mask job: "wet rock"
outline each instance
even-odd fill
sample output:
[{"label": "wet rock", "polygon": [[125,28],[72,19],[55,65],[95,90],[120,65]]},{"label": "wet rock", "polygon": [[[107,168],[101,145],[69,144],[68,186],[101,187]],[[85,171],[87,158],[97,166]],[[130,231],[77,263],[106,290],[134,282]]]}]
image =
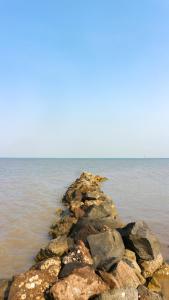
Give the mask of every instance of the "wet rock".
[{"label": "wet rock", "polygon": [[62,260],[63,264],[74,263],[74,262],[78,262],[91,265],[93,264],[93,260],[88,249],[83,242],[84,241],[78,241],[78,243],[73,250],[68,253],[68,255],[65,255]]},{"label": "wet rock", "polygon": [[44,248],[40,249],[40,250],[36,257],[36,261],[40,261],[45,259],[46,258],[56,256],[62,256],[69,248],[69,244],[70,242],[66,235],[62,235],[64,236],[60,236],[55,239],[51,240],[49,244],[48,244],[46,248]]},{"label": "wet rock", "polygon": [[26,299],[31,300],[36,300],[40,299],[41,300],[45,300],[45,295],[47,292],[51,284],[55,282],[57,278],[56,278],[55,274],[54,276],[49,274],[48,271],[44,270],[30,270],[15,277],[10,289],[8,300],[22,300]]},{"label": "wet rock", "polygon": [[120,260],[124,253],[124,245],[121,237],[119,233],[115,230],[111,232],[109,231],[93,235],[89,235],[87,238],[88,244],[89,242],[90,251],[92,255],[94,262],[95,267],[100,269],[109,270],[111,266],[115,263]]},{"label": "wet rock", "polygon": [[52,276],[53,276],[57,277],[60,271],[61,267],[61,261],[59,257],[51,257],[53,258],[49,258],[45,260],[41,261],[33,266],[30,270],[48,270],[48,273]]},{"label": "wet rock", "polygon": [[143,286],[139,286],[138,289],[139,299],[142,300],[162,300],[162,298],[159,294],[152,292],[146,288],[146,287],[142,285]]},{"label": "wet rock", "polygon": [[140,260],[152,260],[157,258],[157,257],[160,253],[160,245],[157,239],[153,233],[150,230],[147,224],[143,221],[137,221],[139,222],[130,223],[125,227],[119,230],[123,238],[125,244],[127,248],[134,251]]},{"label": "wet rock", "polygon": [[154,260],[144,261],[140,262],[140,265],[142,269],[142,273],[145,278],[152,277],[153,273],[162,266],[163,262],[163,258],[161,254],[158,254],[156,258]]},{"label": "wet rock", "polygon": [[10,287],[12,280],[5,279],[1,279],[0,282],[0,300],[6,300],[8,299],[8,295]]},{"label": "wet rock", "polygon": [[137,288],[137,287],[145,282],[144,278],[139,274],[125,262],[124,261],[120,261],[114,268],[111,272],[108,273],[103,271],[100,271],[100,274],[103,280],[108,284],[111,289],[116,288],[126,288],[128,287]]},{"label": "wet rock", "polygon": [[163,264],[161,268],[154,273],[152,278],[148,285],[148,289],[155,292],[160,293],[162,293],[164,299],[167,300],[169,299],[169,265],[167,264]]},{"label": "wet rock", "polygon": [[133,288],[119,288],[121,289],[116,289],[110,290],[98,296],[97,295],[97,300],[138,300],[138,293],[137,289]]},{"label": "wet rock", "polygon": [[51,230],[49,231],[49,235],[53,238],[57,238],[59,236],[64,235],[68,235],[73,225],[74,224],[78,221],[77,220],[75,217],[71,216],[66,216],[63,218],[62,219],[51,226]]},{"label": "wet rock", "polygon": [[87,300],[91,297],[98,294],[102,293],[107,290],[107,286],[98,275],[96,275],[93,269],[89,267],[85,267],[73,271],[73,273],[67,277],[66,277],[58,282],[52,286],[51,290],[51,294],[54,299],[55,300],[63,300],[67,299],[72,300]]}]

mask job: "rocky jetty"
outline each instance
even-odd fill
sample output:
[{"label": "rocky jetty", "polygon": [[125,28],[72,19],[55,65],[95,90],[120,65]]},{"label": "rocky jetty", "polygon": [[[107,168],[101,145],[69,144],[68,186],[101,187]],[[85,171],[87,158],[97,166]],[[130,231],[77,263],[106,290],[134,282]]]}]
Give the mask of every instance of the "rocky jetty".
[{"label": "rocky jetty", "polygon": [[47,246],[39,251],[35,258],[35,263],[29,270],[16,276],[11,280],[0,280],[0,300],[89,300],[87,299],[100,300],[169,300],[169,265],[164,262],[160,249],[159,241],[151,231],[146,223],[142,221],[138,221],[127,224],[123,223],[111,198],[104,193],[101,189],[101,184],[106,178],[88,173],[83,173],[67,190],[63,198],[64,209],[58,209],[56,216],[56,221],[51,227],[49,234],[51,238]]}]

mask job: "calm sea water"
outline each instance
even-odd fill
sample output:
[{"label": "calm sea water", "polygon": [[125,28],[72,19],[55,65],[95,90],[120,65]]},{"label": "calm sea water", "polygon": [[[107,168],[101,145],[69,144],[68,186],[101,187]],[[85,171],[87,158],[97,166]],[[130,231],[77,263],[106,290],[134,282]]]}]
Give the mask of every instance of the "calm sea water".
[{"label": "calm sea water", "polygon": [[55,209],[60,205],[60,201],[62,196],[69,184],[79,176],[81,172],[88,171],[108,177],[109,181],[104,184],[104,190],[113,197],[120,214],[125,221],[129,221],[139,219],[145,219],[158,236],[163,246],[162,250],[166,258],[169,259],[169,184],[169,159],[0,159],[0,278],[9,277],[27,269],[32,264],[33,258],[41,247],[47,243],[48,238],[47,233],[50,225],[53,221],[55,216]]}]

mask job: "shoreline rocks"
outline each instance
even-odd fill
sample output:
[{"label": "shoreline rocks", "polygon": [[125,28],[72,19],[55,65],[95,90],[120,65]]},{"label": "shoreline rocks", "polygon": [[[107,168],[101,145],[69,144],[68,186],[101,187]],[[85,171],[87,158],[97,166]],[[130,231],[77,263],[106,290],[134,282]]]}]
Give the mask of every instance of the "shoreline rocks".
[{"label": "shoreline rocks", "polygon": [[35,259],[36,262],[29,270],[14,277],[11,282],[7,280],[0,280],[0,300],[86,300],[90,299],[103,300],[169,300],[169,265],[164,262],[160,250],[160,244],[156,236],[152,233],[147,224],[143,221],[138,221],[130,223],[126,225],[121,221],[114,203],[111,198],[104,193],[101,189],[101,184],[107,178],[89,173],[82,173],[80,177],[68,188],[62,200],[66,209],[57,209],[56,222],[51,227],[49,233],[51,240],[45,248],[40,249]]}]

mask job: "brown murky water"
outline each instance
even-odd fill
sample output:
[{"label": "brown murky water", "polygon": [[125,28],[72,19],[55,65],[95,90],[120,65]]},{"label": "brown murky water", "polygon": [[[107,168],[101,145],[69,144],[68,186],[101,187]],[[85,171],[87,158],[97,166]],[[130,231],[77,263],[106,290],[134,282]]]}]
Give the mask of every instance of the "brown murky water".
[{"label": "brown murky water", "polygon": [[104,184],[104,190],[112,196],[118,208],[120,215],[127,221],[139,219],[145,219],[158,236],[163,246],[163,252],[166,258],[169,259],[169,194],[169,159],[0,159],[0,278],[9,277],[27,269],[32,263],[33,258],[41,247],[47,243],[48,238],[47,233],[50,225],[54,219],[54,214],[55,210],[60,204],[60,200],[68,185],[83,171],[89,171],[103,175],[111,179]]}]

